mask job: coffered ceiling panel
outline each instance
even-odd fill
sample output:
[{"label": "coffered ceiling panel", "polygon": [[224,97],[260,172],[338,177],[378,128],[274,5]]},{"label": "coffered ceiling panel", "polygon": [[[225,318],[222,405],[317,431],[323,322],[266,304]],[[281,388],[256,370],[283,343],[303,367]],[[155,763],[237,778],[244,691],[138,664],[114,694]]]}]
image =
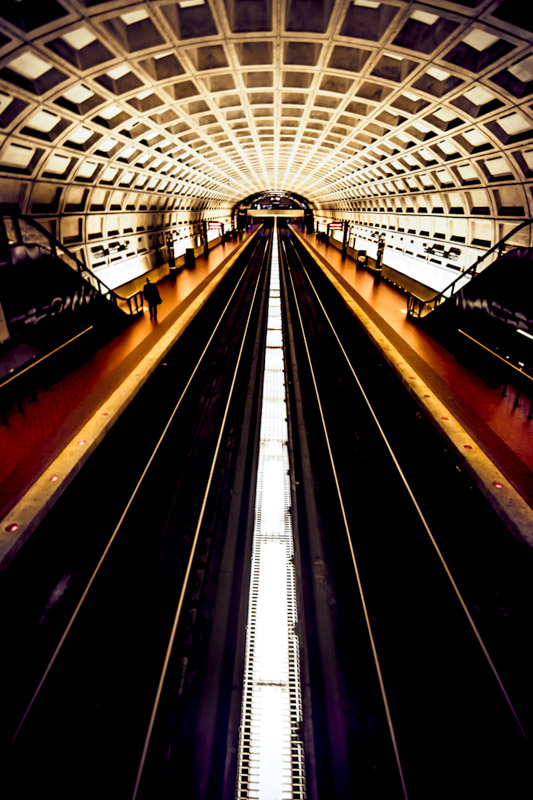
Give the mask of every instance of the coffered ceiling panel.
[{"label": "coffered ceiling panel", "polygon": [[24,211],[50,215],[68,213],[72,205],[87,213],[96,205],[108,213],[121,195],[130,209],[205,214],[211,210],[227,209],[246,196],[262,190],[292,191],[308,198],[315,208],[359,221],[382,214],[477,215],[497,222],[531,215],[531,173],[533,162],[533,26],[525,9],[513,0],[468,0],[427,4],[397,0],[162,0],[128,3],[121,0],[56,0],[36,4],[31,0],[4,0],[0,36],[0,200],[18,204]]}]

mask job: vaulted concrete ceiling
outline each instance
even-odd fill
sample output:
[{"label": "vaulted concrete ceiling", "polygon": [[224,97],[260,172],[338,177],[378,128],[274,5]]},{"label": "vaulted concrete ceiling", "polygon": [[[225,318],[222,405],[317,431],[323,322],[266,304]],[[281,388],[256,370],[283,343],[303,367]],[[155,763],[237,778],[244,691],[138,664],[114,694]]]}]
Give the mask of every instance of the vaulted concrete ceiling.
[{"label": "vaulted concrete ceiling", "polygon": [[[0,42],[0,200],[57,223],[56,230],[65,241],[84,243],[97,236],[87,218],[97,213],[114,216],[117,212],[174,214],[174,221],[228,215],[233,204],[259,190],[288,190],[308,198],[319,212],[397,230],[416,230],[408,215],[429,215],[432,236],[442,217],[449,221],[442,237],[485,244],[494,241],[520,219],[531,214],[531,178],[533,166],[533,19],[526,4],[513,0],[440,0],[426,4],[396,0],[161,0],[131,3],[120,0],[3,0]],[[112,234],[122,233],[123,224],[111,222]],[[473,218],[478,226],[466,230]]]}]

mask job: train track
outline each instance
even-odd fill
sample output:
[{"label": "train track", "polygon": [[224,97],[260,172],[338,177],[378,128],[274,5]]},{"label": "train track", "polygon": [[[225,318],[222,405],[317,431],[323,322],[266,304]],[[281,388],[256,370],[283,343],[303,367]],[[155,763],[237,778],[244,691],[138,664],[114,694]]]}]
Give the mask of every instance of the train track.
[{"label": "train track", "polygon": [[[217,719],[212,713],[199,762],[197,751],[197,715],[206,716],[202,704],[227,664],[229,646],[233,657],[243,650],[233,643],[240,634],[228,610],[213,632],[210,602],[216,594],[219,608],[240,604],[240,577],[220,588],[219,573],[222,564],[229,572],[246,570],[245,561],[250,465],[254,458],[255,428],[265,321],[265,287],[268,270],[269,236],[261,238],[249,263],[236,270],[165,361],[72,487],[8,572],[2,586],[3,601],[13,612],[3,626],[4,643],[13,658],[2,666],[3,684],[12,690],[4,706],[2,796],[23,798],[50,793],[57,797],[102,797],[125,798],[166,796],[175,780],[191,795],[210,777],[203,772],[216,743]],[[172,724],[177,705],[181,710],[179,731]],[[214,648],[220,663],[205,665]],[[205,688],[204,670],[212,682]]]},{"label": "train track", "polygon": [[311,690],[303,714],[313,721],[308,730],[309,747],[316,755],[315,796],[382,798],[527,797],[531,789],[531,751],[527,740],[532,708],[527,676],[532,664],[524,649],[531,618],[531,552],[513,539],[461,471],[434,430],[384,364],[379,352],[355,322],[319,269],[286,235],[283,239],[285,258],[286,319],[290,338],[291,413],[294,448],[293,459],[303,603]]},{"label": "train track", "polygon": [[[0,792],[8,800],[38,796],[153,800],[177,796],[193,800],[234,800],[235,792],[243,687],[262,380],[267,327],[270,236],[265,232],[248,263],[232,270],[86,466],[0,580],[0,602],[8,611],[0,621],[4,652],[0,672],[4,692]],[[533,600],[530,551],[509,535],[320,272],[282,229],[280,255],[294,542],[303,725],[291,734],[304,744],[306,783],[295,784],[293,797],[435,800],[452,797],[524,798],[530,795],[531,667],[528,640]]]}]

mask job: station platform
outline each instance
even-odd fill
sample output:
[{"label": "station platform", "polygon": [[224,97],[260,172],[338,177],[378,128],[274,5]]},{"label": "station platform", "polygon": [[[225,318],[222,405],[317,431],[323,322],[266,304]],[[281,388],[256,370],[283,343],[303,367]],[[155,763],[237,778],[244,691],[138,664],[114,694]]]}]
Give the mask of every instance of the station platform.
[{"label": "station platform", "polygon": [[[194,314],[234,262],[245,243],[239,240],[215,246],[206,257],[197,257],[194,269],[181,271],[175,282],[165,279],[158,284],[162,299],[157,322],[150,321],[147,308],[130,326],[65,378],[37,396],[36,401],[26,403],[23,415],[15,408],[9,414],[9,424],[0,427],[0,569],[14,554],[104,435],[107,428],[121,412]],[[415,373],[468,433],[507,482],[521,502],[521,520],[530,513],[533,528],[533,421],[527,422],[529,406],[525,398],[515,409],[512,389],[502,398],[500,389],[489,386],[459,363],[406,316],[406,295],[385,281],[376,284],[372,275],[355,267],[355,262],[332,246],[317,242],[314,235],[297,232],[323,267],[338,283],[339,289],[366,314],[377,331],[400,353],[408,372]],[[444,418],[440,405],[434,412]]]},{"label": "station platform", "polygon": [[[24,500],[35,483],[90,423],[98,409],[105,403],[106,424],[111,424],[114,417],[136,392],[158,359],[157,352],[162,353],[180,332],[234,262],[246,243],[246,233],[243,239],[219,244],[209,251],[208,256],[197,256],[194,269],[183,268],[174,282],[166,278],[157,283],[162,300],[156,321],[150,321],[147,305],[141,314],[118,335],[98,350],[95,354],[60,381],[37,393],[35,400],[27,399],[23,405],[23,414],[15,405],[7,414],[8,425],[0,424],[0,520],[6,521],[11,510]],[[2,561],[2,538],[8,523],[0,524],[0,565]],[[30,505],[41,505],[40,497],[28,499]],[[124,385],[133,374],[136,378],[134,387]],[[43,502],[50,504],[53,500],[46,491]],[[55,481],[54,491],[61,488],[59,479]],[[119,401],[112,401],[113,395],[119,392]],[[91,446],[84,449],[84,457],[92,450]],[[98,436],[105,435],[105,428]]]},{"label": "station platform", "polygon": [[[357,268],[354,258],[344,256],[335,246],[318,241],[315,235],[305,233],[293,225],[293,229],[344,297],[345,302],[361,310],[361,317],[370,335],[385,354],[390,347],[402,358],[403,362],[387,359],[413,393],[417,393],[419,400],[452,446],[454,438],[462,444],[453,445],[458,455],[471,457],[474,446],[487,457],[482,468],[465,462],[489,500],[505,518],[507,511],[499,507],[502,502],[502,489],[510,488],[509,498],[502,503],[510,512],[509,523],[521,505],[519,528],[523,538],[533,545],[533,419],[528,420],[530,400],[521,395],[515,408],[516,390],[510,384],[502,398],[502,386],[490,385],[451,354],[421,329],[413,319],[407,316],[407,296],[399,288],[383,280],[376,282],[369,270]],[[438,399],[441,406],[425,400],[431,393]],[[465,436],[470,436],[473,444],[468,444]]]}]

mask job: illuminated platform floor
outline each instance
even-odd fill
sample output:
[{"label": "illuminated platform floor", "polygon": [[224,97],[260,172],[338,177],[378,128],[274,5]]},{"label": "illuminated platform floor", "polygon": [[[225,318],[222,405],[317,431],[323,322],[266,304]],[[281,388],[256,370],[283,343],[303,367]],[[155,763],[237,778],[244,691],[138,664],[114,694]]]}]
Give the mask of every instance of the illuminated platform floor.
[{"label": "illuminated platform floor", "polygon": [[25,400],[23,415],[15,407],[8,415],[9,426],[0,425],[0,518],[1,520],[99,407],[135,368],[178,319],[185,314],[196,297],[208,286],[227,260],[242,246],[239,240],[215,246],[206,257],[197,257],[194,269],[183,269],[174,283],[166,279],[157,284],[163,301],[159,307],[157,323],[150,320],[147,305],[141,316],[85,363],[77,368],[63,380],[45,391],[37,392],[37,401]]},{"label": "illuminated platform floor", "polygon": [[[198,257],[194,270],[183,270],[174,284],[166,280],[159,284],[163,300],[157,323],[151,323],[147,311],[126,330],[63,380],[45,392],[38,393],[36,402],[26,402],[24,415],[14,412],[9,415],[9,427],[0,426],[0,520],[6,515],[97,410],[177,322],[188,310],[194,300],[214,278],[241,243],[231,242],[212,249],[207,259]],[[356,270],[354,261],[341,255],[334,247],[318,243],[313,235],[303,235],[307,242],[326,263],[349,293],[411,366],[459,421],[529,505],[533,508],[533,420],[527,423],[528,401],[523,398],[515,410],[513,390],[501,399],[501,390],[487,385],[406,318],[406,296],[385,282],[376,285],[371,275],[363,270]]]},{"label": "illuminated platform floor", "polygon": [[505,397],[501,398],[501,386],[490,386],[426,334],[406,316],[407,304],[406,295],[395,287],[383,281],[376,284],[372,275],[365,270],[356,269],[354,260],[349,257],[343,258],[341,252],[333,246],[318,242],[314,235],[300,233],[302,237],[322,259],[358,304],[468,432],[533,509],[533,419],[528,422],[529,401],[525,396],[520,397],[518,406],[514,408],[515,390],[509,386]]}]

